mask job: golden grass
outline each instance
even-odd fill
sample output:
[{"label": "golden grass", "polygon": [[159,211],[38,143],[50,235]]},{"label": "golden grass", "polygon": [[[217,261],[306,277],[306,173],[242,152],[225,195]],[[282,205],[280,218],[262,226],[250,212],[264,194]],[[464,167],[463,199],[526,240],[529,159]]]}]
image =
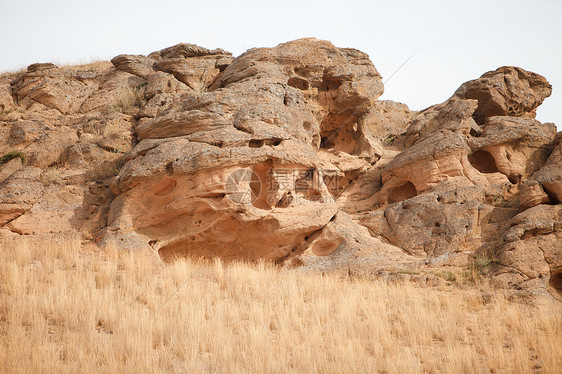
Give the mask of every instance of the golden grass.
[{"label": "golden grass", "polygon": [[76,61],[72,62],[53,62],[59,67],[64,68],[68,70],[80,71],[95,70],[105,70],[109,69],[113,66],[109,59],[93,58],[88,59],[80,59]]},{"label": "golden grass", "polygon": [[[113,66],[111,62],[107,59],[91,58],[93,59],[83,59],[73,62],[64,62],[56,61],[52,62],[57,66],[69,70],[77,71],[98,70],[104,70],[109,69]],[[23,66],[23,67],[4,70],[0,70],[0,78],[5,75],[9,75],[10,76],[25,73],[27,72],[27,66]],[[48,62],[47,60],[42,62]]]},{"label": "golden grass", "polygon": [[434,289],[316,274],[310,275],[280,270],[272,266],[236,263],[225,265],[218,261],[203,267],[157,312],[158,308],[198,266],[195,261],[180,261],[166,266],[149,254],[111,251],[104,253],[82,250],[78,240],[62,240],[58,242],[21,242],[0,251],[0,373],[80,373],[208,372],[227,373],[344,372],[387,373],[562,372],[562,317],[560,307],[538,308],[508,302],[499,295],[484,303],[477,290]]}]

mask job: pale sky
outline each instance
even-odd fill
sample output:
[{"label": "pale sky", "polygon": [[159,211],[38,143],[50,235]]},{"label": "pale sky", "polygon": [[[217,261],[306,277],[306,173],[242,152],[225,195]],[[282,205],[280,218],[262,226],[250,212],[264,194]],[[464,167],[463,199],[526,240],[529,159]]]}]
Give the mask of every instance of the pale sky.
[{"label": "pale sky", "polygon": [[537,118],[543,122],[555,122],[562,131],[562,0],[503,0],[361,1],[351,0],[329,1],[222,1],[94,0],[90,1],[68,0],[31,1],[25,0],[0,0],[2,16],[0,23],[0,71],[16,70],[35,62],[82,63],[102,59],[109,59],[118,54],[146,54],[181,42],[197,44],[209,48],[222,48],[238,55],[251,47],[269,47],[302,37],[315,37],[328,40],[340,47],[354,47],[367,53],[385,80],[410,56],[416,54],[385,86],[385,94],[380,98],[404,102],[414,111],[445,101],[464,82],[503,65],[514,65],[544,75],[553,86],[553,93],[539,109]]}]

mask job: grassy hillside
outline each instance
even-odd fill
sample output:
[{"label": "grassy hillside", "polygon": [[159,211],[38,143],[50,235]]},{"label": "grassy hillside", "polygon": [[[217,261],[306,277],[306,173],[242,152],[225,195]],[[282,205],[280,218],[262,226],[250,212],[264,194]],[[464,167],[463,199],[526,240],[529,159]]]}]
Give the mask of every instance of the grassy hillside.
[{"label": "grassy hillside", "polygon": [[[79,241],[62,240],[58,242],[23,242],[0,251],[0,372],[86,372],[114,373],[121,372],[304,372],[427,373],[520,372],[562,372],[562,315],[560,309],[511,303],[499,295],[483,298],[480,290],[452,287],[430,288],[368,280],[342,278],[335,275],[309,275],[281,270],[269,265],[229,264],[214,263],[200,267],[196,262],[180,261],[166,266],[150,255],[141,253],[103,253],[81,249]],[[197,269],[183,288],[158,310],[161,304]]]}]

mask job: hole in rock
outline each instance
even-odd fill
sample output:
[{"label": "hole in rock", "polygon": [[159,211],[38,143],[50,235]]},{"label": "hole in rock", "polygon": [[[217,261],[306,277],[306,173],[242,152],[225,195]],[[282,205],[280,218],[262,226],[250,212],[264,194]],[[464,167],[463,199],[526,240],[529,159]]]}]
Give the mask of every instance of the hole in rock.
[{"label": "hole in rock", "polygon": [[227,195],[224,193],[218,193],[211,192],[207,193],[199,195],[199,197],[203,198],[220,199],[224,198]]},{"label": "hole in rock", "polygon": [[352,113],[347,112],[337,114],[329,113],[323,118],[320,124],[320,131],[321,141],[320,148],[331,149],[352,154],[356,151],[357,145],[360,135],[357,131],[357,117]]},{"label": "hole in rock", "polygon": [[338,93],[338,88],[342,85],[343,81],[339,78],[324,76],[321,82],[317,81],[313,83],[314,87],[317,88],[318,94],[317,98],[320,105],[321,106],[329,111],[335,109],[336,105],[336,100]]},{"label": "hole in rock", "polygon": [[325,149],[333,149],[337,151],[342,151],[353,155],[357,144],[355,137],[356,134],[349,131],[336,130],[325,136],[321,138],[320,148]]},{"label": "hole in rock", "polygon": [[343,81],[340,79],[332,77],[324,76],[322,82],[318,84],[318,90],[321,91],[327,91],[336,90],[342,85]]},{"label": "hole in rock", "polygon": [[304,79],[296,77],[292,78],[290,78],[287,83],[290,86],[296,88],[300,90],[308,90],[309,86],[308,82]]},{"label": "hole in rock", "polygon": [[408,181],[408,182],[400,186],[391,189],[388,193],[388,200],[389,204],[398,202],[412,198],[417,196],[417,191],[413,183]]},{"label": "hole in rock", "polygon": [[257,139],[254,139],[250,140],[248,145],[249,145],[250,148],[259,148],[263,146],[264,142],[263,140]]},{"label": "hole in rock", "polygon": [[168,162],[165,167],[166,171],[169,176],[172,176],[173,174],[173,164],[172,162]]},{"label": "hole in rock", "polygon": [[551,275],[550,282],[549,282],[552,287],[562,295],[562,271],[561,271]]},{"label": "hole in rock", "polygon": [[508,180],[513,184],[517,184],[519,183],[521,179],[521,175],[510,175],[509,177],[508,175]]},{"label": "hole in rock", "polygon": [[468,160],[473,167],[482,173],[491,173],[498,172],[498,170],[494,159],[490,153],[486,151],[477,151],[468,155]]},{"label": "hole in rock", "polygon": [[481,134],[482,133],[476,130],[477,129],[472,128],[470,131],[470,135],[474,137],[479,137]]}]

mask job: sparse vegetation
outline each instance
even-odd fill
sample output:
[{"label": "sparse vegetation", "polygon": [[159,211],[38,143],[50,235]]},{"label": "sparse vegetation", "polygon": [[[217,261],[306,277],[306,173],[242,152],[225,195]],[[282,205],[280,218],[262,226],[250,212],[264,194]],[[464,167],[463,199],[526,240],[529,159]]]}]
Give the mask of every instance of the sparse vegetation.
[{"label": "sparse vegetation", "polygon": [[[226,265],[218,261],[200,268],[196,261],[178,261],[169,265],[161,264],[152,253],[116,251],[98,252],[82,250],[78,240],[22,241],[0,250],[0,372],[105,372],[348,372],[387,373],[562,372],[562,315],[556,306],[535,307],[508,302],[500,294],[484,298],[476,288],[460,290],[455,286],[438,289],[331,275],[307,274],[277,269],[273,265],[233,263]],[[185,286],[160,309],[161,304],[192,274]]]},{"label": "sparse vegetation", "polygon": [[496,195],[498,196],[492,196],[492,197],[488,199],[490,204],[499,207],[515,207],[517,206],[517,202],[513,200],[514,201],[511,201],[500,195]]},{"label": "sparse vegetation", "polygon": [[139,85],[134,89],[139,90],[140,90],[147,85],[147,82],[143,82],[143,83]]},{"label": "sparse vegetation", "polygon": [[61,183],[61,177],[59,168],[55,166],[56,167],[51,167],[44,169],[42,173],[41,174],[41,182],[45,185],[56,185]]},{"label": "sparse vegetation", "polygon": [[106,107],[106,112],[110,113],[113,112],[120,112],[124,113],[129,109],[136,107],[139,108],[143,106],[146,101],[144,97],[144,90],[140,86],[134,89],[128,88],[122,90],[120,95],[116,98],[114,102]]},{"label": "sparse vegetation", "polygon": [[100,70],[109,69],[113,67],[112,63],[106,60],[90,59],[86,59],[77,62],[79,64],[71,63],[73,64],[63,63],[56,63],[57,66],[62,67],[69,70],[81,71],[94,70]]},{"label": "sparse vegetation", "polygon": [[0,156],[0,165],[8,162],[16,158],[20,158],[23,164],[24,162],[25,164],[25,157],[23,153],[18,151],[11,151]]},{"label": "sparse vegetation", "polygon": [[114,176],[118,174],[124,163],[123,157],[117,157],[117,158],[109,160],[101,164],[96,166],[91,169],[89,175],[91,179],[96,180],[103,180]]},{"label": "sparse vegetation", "polygon": [[2,106],[0,109],[0,116],[6,116],[13,112],[15,110],[13,109],[7,109],[7,110]]},{"label": "sparse vegetation", "polygon": [[393,144],[396,138],[396,136],[394,135],[389,135],[388,137],[383,140],[384,144],[388,145]]},{"label": "sparse vegetation", "polygon": [[484,275],[488,275],[492,269],[493,266],[499,264],[499,260],[492,255],[486,254],[480,254],[475,257],[471,263],[471,266],[475,268],[475,270]]}]

